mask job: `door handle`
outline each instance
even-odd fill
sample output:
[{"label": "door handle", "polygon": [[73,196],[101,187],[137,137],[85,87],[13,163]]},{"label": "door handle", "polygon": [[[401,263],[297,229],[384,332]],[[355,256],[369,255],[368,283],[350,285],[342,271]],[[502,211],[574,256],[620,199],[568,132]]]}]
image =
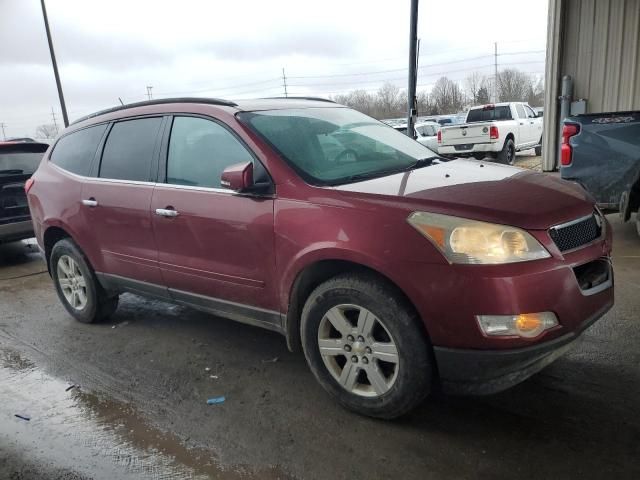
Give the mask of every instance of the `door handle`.
[{"label": "door handle", "polygon": [[155,212],[157,215],[165,217],[177,217],[179,214],[179,212],[172,208],[167,208],[165,209],[156,209]]},{"label": "door handle", "polygon": [[520,125],[524,125],[524,122],[520,122]]},{"label": "door handle", "polygon": [[94,207],[98,206],[98,202],[92,197],[93,198],[85,199],[84,199],[81,201],[84,206],[93,207]]}]

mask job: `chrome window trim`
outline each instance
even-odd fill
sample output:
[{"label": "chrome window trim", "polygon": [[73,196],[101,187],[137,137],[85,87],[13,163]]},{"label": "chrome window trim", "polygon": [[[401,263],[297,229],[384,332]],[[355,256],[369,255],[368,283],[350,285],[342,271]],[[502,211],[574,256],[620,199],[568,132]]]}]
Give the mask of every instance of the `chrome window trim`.
[{"label": "chrome window trim", "polygon": [[[232,190],[220,188],[183,185],[164,183],[114,179],[94,177],[88,177],[75,174],[64,169],[52,163],[49,164],[62,173],[78,180],[79,181],[84,181],[119,184],[142,185],[184,190],[189,190],[216,193],[237,196],[245,195],[241,192],[236,192]],[[260,196],[268,198],[272,196],[270,196]]]},{"label": "chrome window trim", "polygon": [[166,183],[157,183],[156,186],[166,188],[186,190],[201,191],[217,193],[229,194],[229,195],[238,193],[237,192],[227,189],[211,187],[194,186]]}]

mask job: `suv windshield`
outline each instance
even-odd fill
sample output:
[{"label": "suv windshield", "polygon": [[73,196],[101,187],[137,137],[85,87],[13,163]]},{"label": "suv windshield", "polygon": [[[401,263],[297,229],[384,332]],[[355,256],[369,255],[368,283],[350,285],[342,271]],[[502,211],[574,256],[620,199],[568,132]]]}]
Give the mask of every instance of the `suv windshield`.
[{"label": "suv windshield", "polygon": [[342,107],[293,109],[238,113],[238,117],[274,147],[293,168],[308,182],[315,185],[333,185],[386,175],[423,165],[420,161],[436,157],[435,153],[419,143],[388,126],[354,110]]}]

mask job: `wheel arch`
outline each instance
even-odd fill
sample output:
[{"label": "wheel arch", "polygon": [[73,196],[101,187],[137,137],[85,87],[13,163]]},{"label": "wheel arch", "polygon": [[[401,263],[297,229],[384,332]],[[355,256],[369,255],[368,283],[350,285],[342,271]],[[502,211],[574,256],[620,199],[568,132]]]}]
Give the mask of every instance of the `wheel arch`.
[{"label": "wheel arch", "polygon": [[[411,310],[420,318],[418,310],[412,300],[398,284],[388,275],[384,273],[378,268],[369,265],[363,262],[340,258],[329,258],[316,260],[307,264],[298,271],[290,287],[287,291],[287,309],[284,318],[284,327],[288,348],[293,352],[302,351],[300,330],[301,314],[305,303],[312,291],[327,280],[343,273],[357,273],[378,278],[397,293]],[[423,321],[419,321],[419,325],[427,340],[429,336]]]},{"label": "wheel arch", "polygon": [[43,234],[43,243],[45,258],[49,274],[51,274],[50,261],[51,253],[54,245],[59,241],[65,238],[72,238],[71,234],[67,230],[60,226],[56,225],[53,225],[46,228]]}]

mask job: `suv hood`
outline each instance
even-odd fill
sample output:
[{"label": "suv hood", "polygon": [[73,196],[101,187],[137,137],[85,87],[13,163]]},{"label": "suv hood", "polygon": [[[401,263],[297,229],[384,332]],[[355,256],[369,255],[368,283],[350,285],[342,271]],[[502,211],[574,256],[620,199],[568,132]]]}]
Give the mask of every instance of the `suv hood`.
[{"label": "suv hood", "polygon": [[575,183],[564,181],[550,174],[544,174],[509,166],[470,160],[457,159],[406,172],[335,187],[337,191],[363,193],[378,196],[394,197],[410,203],[412,208],[530,229],[542,230],[561,223],[591,214],[595,203],[588,193]]}]

